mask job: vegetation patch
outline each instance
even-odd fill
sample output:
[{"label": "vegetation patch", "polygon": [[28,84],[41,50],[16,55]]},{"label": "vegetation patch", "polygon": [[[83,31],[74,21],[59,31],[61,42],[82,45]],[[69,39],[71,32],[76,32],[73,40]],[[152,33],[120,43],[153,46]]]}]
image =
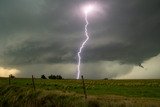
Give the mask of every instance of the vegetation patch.
[{"label": "vegetation patch", "polygon": [[62,79],[62,80],[40,79],[35,79],[35,91],[32,83],[32,79],[29,79],[15,78],[10,81],[12,85],[8,85],[8,79],[6,78],[2,78],[0,82],[0,106],[5,107],[60,107],[159,107],[160,103],[160,88],[159,86],[160,80],[85,80],[85,83],[87,95],[87,99],[85,99],[83,92],[82,81],[80,80],[66,80]]}]

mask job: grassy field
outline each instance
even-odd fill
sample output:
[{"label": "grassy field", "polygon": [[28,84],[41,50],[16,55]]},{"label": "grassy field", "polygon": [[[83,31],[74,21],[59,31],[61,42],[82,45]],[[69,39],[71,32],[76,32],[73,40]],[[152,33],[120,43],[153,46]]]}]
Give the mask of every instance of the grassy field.
[{"label": "grassy field", "polygon": [[36,89],[34,92],[33,88],[32,81],[31,79],[19,78],[11,79],[11,85],[8,85],[8,78],[0,78],[0,101],[2,106],[6,105],[9,106],[13,105],[17,106],[25,104],[25,106],[49,106],[62,107],[60,106],[67,107],[75,107],[79,106],[80,107],[86,106],[96,107],[100,106],[109,107],[159,107],[160,103],[160,80],[85,80],[86,91],[87,93],[88,98],[85,100],[84,98],[82,85],[82,81],[80,80],[59,80],[39,79],[35,79],[35,85]]}]

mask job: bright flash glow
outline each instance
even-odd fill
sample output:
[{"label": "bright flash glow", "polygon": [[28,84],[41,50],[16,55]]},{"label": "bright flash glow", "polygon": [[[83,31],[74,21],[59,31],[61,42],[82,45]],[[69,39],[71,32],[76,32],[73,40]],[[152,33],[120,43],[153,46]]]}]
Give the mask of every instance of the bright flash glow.
[{"label": "bright flash glow", "polygon": [[86,14],[87,14],[93,11],[94,10],[94,6],[92,5],[88,5],[83,8],[83,9],[85,13]]},{"label": "bright flash glow", "polygon": [[78,54],[78,66],[77,70],[78,68],[77,79],[79,79],[81,71],[80,72],[81,62],[81,54],[82,50],[86,44],[89,39],[88,28],[89,23],[88,20],[88,13],[92,12],[94,10],[94,6],[93,5],[89,5],[83,8],[83,9],[85,13],[85,27],[84,31],[85,29],[85,34],[86,38],[82,43],[79,49]]}]

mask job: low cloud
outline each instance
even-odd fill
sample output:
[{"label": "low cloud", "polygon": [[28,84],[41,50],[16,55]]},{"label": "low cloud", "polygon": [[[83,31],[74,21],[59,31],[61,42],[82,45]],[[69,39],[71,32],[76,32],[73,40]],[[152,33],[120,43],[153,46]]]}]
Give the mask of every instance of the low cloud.
[{"label": "low cloud", "polygon": [[151,58],[150,59],[143,62],[142,64],[144,68],[138,66],[134,66],[132,70],[128,73],[126,75],[118,76],[117,79],[159,79],[160,77],[160,68],[159,64],[160,60],[160,54],[156,56]]},{"label": "low cloud", "polygon": [[[85,63],[81,65],[81,75],[84,75],[85,78],[90,79],[97,79],[112,78],[126,74],[132,69],[133,65],[123,64],[117,61],[99,61],[101,62],[93,63]],[[58,75],[62,75],[63,78],[76,78],[77,72],[77,64],[70,63],[65,64],[65,63],[63,64],[37,64],[21,66],[17,67],[23,72],[20,72],[17,76],[21,77],[25,76],[26,77],[31,77],[31,75],[36,75],[34,76],[39,77],[43,74],[45,74],[47,76],[51,74]]]},{"label": "low cloud", "polygon": [[8,77],[11,73],[13,75],[17,75],[20,71],[18,69],[12,68],[6,68],[0,67],[0,77]]},{"label": "low cloud", "polygon": [[[159,64],[160,60],[160,54],[156,56],[151,58],[150,59],[145,61],[141,64],[144,68],[143,68],[138,65],[137,66],[132,64],[125,64],[118,61],[101,61],[94,63],[83,63],[81,66],[81,75],[84,75],[85,78],[90,79],[102,79],[106,78],[113,79],[158,79],[160,78],[160,74],[159,70],[160,70]],[[17,66],[17,68],[22,72],[20,72],[16,75],[19,77],[31,77],[31,75],[36,75],[34,76],[39,77],[43,74],[45,74],[47,76],[51,74],[58,75],[62,75],[63,78],[76,78],[77,72],[77,64],[69,63],[62,63],[60,64],[37,64],[29,65]]]}]

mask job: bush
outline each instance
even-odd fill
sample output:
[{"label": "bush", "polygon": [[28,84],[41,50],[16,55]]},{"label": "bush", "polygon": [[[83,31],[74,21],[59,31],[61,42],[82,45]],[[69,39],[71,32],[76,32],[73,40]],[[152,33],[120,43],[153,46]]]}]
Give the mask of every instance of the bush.
[{"label": "bush", "polygon": [[47,77],[50,79],[62,79],[62,76],[61,75],[57,75],[57,76],[51,74],[51,75]]},{"label": "bush", "polygon": [[44,76],[46,75],[41,75],[42,80],[43,79],[48,79]]},{"label": "bush", "polygon": [[104,80],[108,80],[108,78],[104,78]]},{"label": "bush", "polygon": [[62,79],[62,76],[61,75],[57,75],[56,78],[57,79]]},{"label": "bush", "polygon": [[14,77],[11,73],[10,78],[15,78],[15,75]]}]

